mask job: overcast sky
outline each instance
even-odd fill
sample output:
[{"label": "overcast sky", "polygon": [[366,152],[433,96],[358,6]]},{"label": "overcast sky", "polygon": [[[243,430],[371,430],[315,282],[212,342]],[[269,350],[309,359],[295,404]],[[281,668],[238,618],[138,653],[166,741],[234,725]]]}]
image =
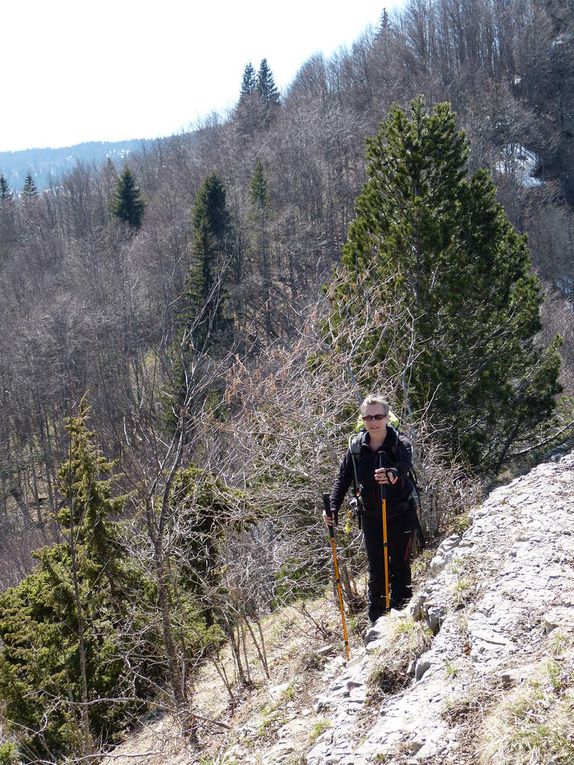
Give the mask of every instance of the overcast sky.
[{"label": "overcast sky", "polygon": [[319,50],[328,56],[343,45],[349,45],[370,25],[377,26],[384,7],[390,10],[403,5],[404,0],[284,0],[283,4],[269,0],[64,0],[1,0],[0,23],[4,66],[1,91],[0,152],[39,147],[60,147],[91,140],[116,140],[165,136],[184,130],[214,111],[223,112],[237,101],[244,67],[250,60],[257,69],[262,58],[267,58],[279,89],[285,89],[306,59]]}]

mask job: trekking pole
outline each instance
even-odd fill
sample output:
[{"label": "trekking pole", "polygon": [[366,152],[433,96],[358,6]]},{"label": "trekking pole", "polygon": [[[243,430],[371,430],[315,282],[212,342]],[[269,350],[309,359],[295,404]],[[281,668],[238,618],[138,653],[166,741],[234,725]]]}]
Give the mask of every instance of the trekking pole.
[{"label": "trekking pole", "polygon": [[[349,641],[348,638],[344,608],[343,597],[338,564],[334,527],[334,523],[328,525],[333,561],[340,613],[342,625],[345,648],[347,661],[350,659]],[[327,493],[323,493],[323,503],[326,513],[329,514],[330,510],[330,495]]]},{"label": "trekking pole", "polygon": [[[386,497],[387,487],[383,484],[379,484],[381,504],[382,524],[383,558],[384,562],[385,597],[385,607],[388,612],[390,609],[389,569],[388,539],[387,526],[387,516]],[[378,451],[378,467],[382,469],[382,454]]]}]

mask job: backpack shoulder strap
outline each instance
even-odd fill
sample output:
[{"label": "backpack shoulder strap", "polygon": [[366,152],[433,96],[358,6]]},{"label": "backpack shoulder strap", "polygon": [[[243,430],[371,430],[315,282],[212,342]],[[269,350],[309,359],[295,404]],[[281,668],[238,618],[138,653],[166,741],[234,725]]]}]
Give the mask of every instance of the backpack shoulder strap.
[{"label": "backpack shoulder strap", "polygon": [[391,426],[387,429],[391,429],[395,437],[393,440],[391,447],[391,450],[394,456],[398,452],[399,442],[406,446],[410,449],[412,449],[412,444],[410,439],[396,427]]},{"label": "backpack shoulder strap", "polygon": [[364,437],[364,433],[362,430],[361,432],[353,434],[349,437],[348,445],[353,467],[353,475],[354,493],[357,494],[359,484],[358,482],[357,465],[356,461],[359,456]]},{"label": "backpack shoulder strap", "polygon": [[352,434],[349,438],[348,446],[350,451],[353,456],[359,456],[363,440],[363,432]]}]

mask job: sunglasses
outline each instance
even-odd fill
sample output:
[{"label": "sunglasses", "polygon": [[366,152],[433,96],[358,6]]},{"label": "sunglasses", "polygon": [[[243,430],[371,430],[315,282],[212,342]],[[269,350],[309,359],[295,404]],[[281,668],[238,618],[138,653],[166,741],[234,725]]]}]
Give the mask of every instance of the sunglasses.
[{"label": "sunglasses", "polygon": [[376,414],[374,415],[362,415],[362,419],[363,421],[367,421],[369,422],[374,420],[379,421],[383,419],[388,415],[384,414]]}]

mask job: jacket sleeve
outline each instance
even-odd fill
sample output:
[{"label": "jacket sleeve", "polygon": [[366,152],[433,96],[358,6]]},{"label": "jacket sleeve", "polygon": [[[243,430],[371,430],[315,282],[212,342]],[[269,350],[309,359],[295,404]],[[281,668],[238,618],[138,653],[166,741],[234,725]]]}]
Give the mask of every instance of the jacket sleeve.
[{"label": "jacket sleeve", "polygon": [[401,476],[405,476],[408,472],[412,465],[412,445],[410,441],[406,436],[397,434],[398,439],[395,457],[395,465]]},{"label": "jacket sleeve", "polygon": [[352,458],[349,450],[345,456],[341,463],[338,475],[333,484],[330,497],[330,507],[332,513],[337,513],[343,502],[346,494],[351,484],[353,472]]}]

